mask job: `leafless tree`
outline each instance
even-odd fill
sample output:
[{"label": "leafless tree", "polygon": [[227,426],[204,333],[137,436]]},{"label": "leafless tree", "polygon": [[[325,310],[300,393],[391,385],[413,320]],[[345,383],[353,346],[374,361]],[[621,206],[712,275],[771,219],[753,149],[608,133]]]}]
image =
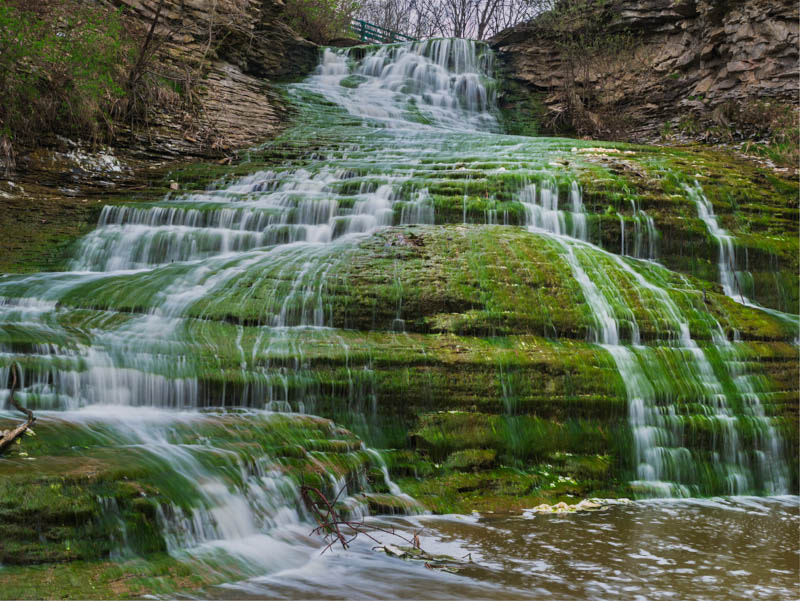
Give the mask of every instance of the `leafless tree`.
[{"label": "leafless tree", "polygon": [[415,0],[365,0],[361,5],[357,17],[377,26],[417,37],[415,23],[410,21],[417,16],[414,10]]},{"label": "leafless tree", "polygon": [[462,37],[482,40],[490,37],[501,30],[532,18],[541,11],[551,6],[553,0],[365,0],[359,12],[359,18],[385,28],[418,38],[443,37]]}]

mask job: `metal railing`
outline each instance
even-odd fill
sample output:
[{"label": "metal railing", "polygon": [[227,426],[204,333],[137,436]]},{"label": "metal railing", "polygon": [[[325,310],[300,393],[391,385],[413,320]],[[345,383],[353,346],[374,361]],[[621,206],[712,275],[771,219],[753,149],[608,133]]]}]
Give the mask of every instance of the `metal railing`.
[{"label": "metal railing", "polygon": [[352,31],[357,34],[362,42],[375,42],[383,44],[388,43],[411,41],[417,41],[416,38],[411,37],[404,34],[380,27],[362,20],[354,20],[351,24]]}]

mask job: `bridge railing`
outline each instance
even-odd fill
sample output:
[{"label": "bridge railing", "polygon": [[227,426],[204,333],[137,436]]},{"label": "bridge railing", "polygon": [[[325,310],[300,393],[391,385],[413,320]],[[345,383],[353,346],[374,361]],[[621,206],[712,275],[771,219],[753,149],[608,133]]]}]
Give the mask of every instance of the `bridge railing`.
[{"label": "bridge railing", "polygon": [[411,37],[404,34],[380,27],[362,20],[353,20],[351,24],[352,31],[357,34],[362,42],[392,43],[396,42],[417,41],[416,38]]}]

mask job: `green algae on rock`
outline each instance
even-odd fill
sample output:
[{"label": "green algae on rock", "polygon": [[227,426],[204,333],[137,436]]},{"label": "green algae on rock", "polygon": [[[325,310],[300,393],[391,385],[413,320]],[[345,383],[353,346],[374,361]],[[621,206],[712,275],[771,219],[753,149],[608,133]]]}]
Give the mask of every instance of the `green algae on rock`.
[{"label": "green algae on rock", "polygon": [[[248,567],[263,560],[234,553],[249,538],[292,527],[305,517],[295,492],[300,481],[326,488],[352,514],[413,509],[404,491],[435,512],[529,508],[593,496],[767,494],[796,491],[797,397],[796,294],[789,285],[797,206],[788,199],[792,186],[695,151],[498,134],[488,53],[481,45],[455,40],[325,52],[316,75],[286,89],[297,110],[295,126],[233,166],[195,164],[168,174],[180,187],[165,197],[104,206],[96,229],[81,239],[65,272],[0,277],[0,382],[13,361],[23,369],[25,402],[48,416],[23,455],[0,467],[8,476],[2,506],[10,517],[25,503],[47,518],[46,544],[22,521],[13,521],[17,556],[27,561],[101,560],[113,551],[220,562],[220,548]],[[729,294],[722,282],[717,240],[698,212],[693,183],[701,187],[745,263],[734,267],[752,279],[750,304]],[[733,193],[745,180],[759,191],[750,195]],[[29,500],[16,499],[28,483],[34,492]],[[129,542],[112,536],[121,522]],[[65,486],[73,501],[57,500]],[[735,202],[742,219],[728,218]]]},{"label": "green algae on rock", "polygon": [[[220,516],[213,517],[214,503],[228,493],[205,488],[202,480],[212,473],[222,478],[233,491],[271,484],[270,491],[277,499],[264,499],[266,503],[290,502],[298,496],[300,483],[316,486],[334,498],[347,483],[350,496],[340,497],[346,512],[357,512],[359,503],[377,503],[369,494],[360,502],[354,495],[370,492],[370,486],[385,487],[382,459],[366,451],[358,438],[327,420],[311,416],[246,412],[171,415],[162,411],[143,416],[126,416],[110,421],[100,413],[63,418],[52,412],[39,417],[35,436],[18,445],[0,465],[0,511],[4,541],[0,557],[3,565],[22,565],[145,555],[175,550],[175,545],[200,534],[176,521],[178,514],[208,528],[224,528]],[[407,511],[415,509],[409,501],[396,500],[395,504]]]}]

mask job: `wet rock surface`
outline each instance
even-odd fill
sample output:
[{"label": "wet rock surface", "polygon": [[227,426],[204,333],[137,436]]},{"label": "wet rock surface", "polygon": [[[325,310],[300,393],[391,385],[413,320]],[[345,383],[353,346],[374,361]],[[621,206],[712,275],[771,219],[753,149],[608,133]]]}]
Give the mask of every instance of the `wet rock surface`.
[{"label": "wet rock surface", "polygon": [[[41,516],[46,546],[35,528],[13,517],[11,532],[28,563],[112,557],[115,552],[209,561],[208,549],[241,553],[231,561],[212,556],[205,575],[229,561],[229,582],[305,565],[309,525],[297,511],[297,483],[326,488],[345,510],[393,513],[410,509],[403,491],[434,512],[519,511],[547,504],[557,514],[536,519],[556,523],[582,498],[662,494],[772,494],[797,490],[797,374],[796,318],[738,302],[722,292],[717,242],[697,211],[703,189],[721,225],[742,241],[743,270],[753,275],[753,298],[780,307],[795,307],[796,261],[796,182],[773,181],[761,171],[690,151],[499,135],[479,93],[485,49],[469,41],[433,41],[419,53],[395,46],[389,61],[445,71],[432,58],[469,57],[474,67],[462,86],[438,91],[450,108],[390,89],[381,48],[327,54],[319,74],[287,89],[299,109],[294,127],[241,162],[163,166],[135,203],[109,202],[75,252],[71,272],[2,277],[1,384],[17,361],[28,405],[51,419],[5,464],[1,510]],[[116,162],[84,157],[80,151],[52,183],[86,192],[96,167]],[[113,538],[120,518],[135,545]],[[786,273],[793,279],[785,286],[759,282]],[[98,530],[82,530],[87,516],[101,516]],[[660,449],[638,435],[657,431]],[[675,471],[661,457],[686,458]]]},{"label": "wet rock surface", "polygon": [[[233,489],[258,486],[270,491],[290,508],[302,511],[297,486],[302,484],[319,488],[333,500],[346,481],[350,492],[339,496],[337,508],[344,516],[370,508],[408,512],[410,503],[382,492],[387,490],[379,459],[363,450],[359,438],[329,421],[311,416],[207,413],[175,417],[164,414],[152,421],[135,419],[110,425],[97,416],[77,421],[41,414],[33,437],[26,436],[0,459],[0,535],[5,543],[0,548],[0,564],[24,565],[165,552],[178,536],[191,541],[199,522],[206,520],[205,528],[225,528],[223,516],[208,514],[209,492],[197,478],[204,465],[217,465],[229,474],[225,484]],[[0,418],[0,429],[14,422]],[[184,457],[179,467],[169,457]]]}]

